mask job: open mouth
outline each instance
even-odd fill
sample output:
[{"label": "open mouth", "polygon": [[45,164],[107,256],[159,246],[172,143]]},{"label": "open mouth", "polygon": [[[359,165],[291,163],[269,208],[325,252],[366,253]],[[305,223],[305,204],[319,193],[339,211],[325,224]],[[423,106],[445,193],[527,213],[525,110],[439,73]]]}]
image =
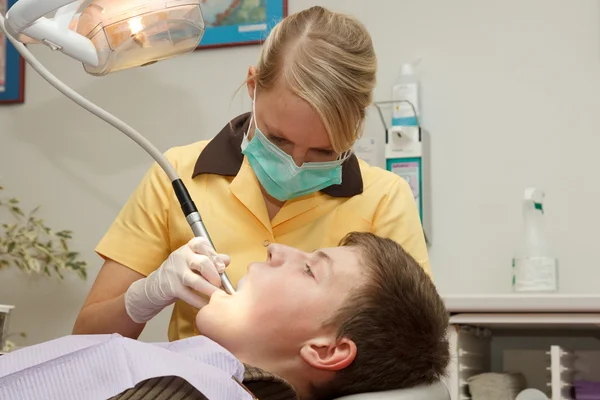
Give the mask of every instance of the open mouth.
[{"label": "open mouth", "polygon": [[239,281],[237,285],[236,292],[242,290],[243,287],[247,277],[247,275],[244,275]]},{"label": "open mouth", "polygon": [[213,292],[213,293],[210,297],[208,303],[218,302],[221,301],[221,298],[228,298],[234,295],[230,295],[225,292],[226,291],[221,290],[217,290]]}]

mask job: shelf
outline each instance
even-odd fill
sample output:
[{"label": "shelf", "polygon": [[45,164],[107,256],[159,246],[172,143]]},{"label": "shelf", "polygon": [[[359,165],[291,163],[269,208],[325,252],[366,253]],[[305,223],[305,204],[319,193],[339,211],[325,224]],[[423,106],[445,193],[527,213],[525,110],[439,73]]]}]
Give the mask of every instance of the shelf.
[{"label": "shelf", "polygon": [[6,305],[0,304],[0,313],[5,313],[7,314],[15,307],[11,305]]},{"label": "shelf", "polygon": [[541,314],[519,313],[471,313],[459,314],[461,313],[450,316],[450,324],[459,325],[471,325],[486,328],[511,328],[526,329],[530,328],[537,329],[598,329],[600,326],[600,313],[551,313]]},{"label": "shelf", "polygon": [[[451,393],[451,400],[464,400],[469,398],[468,379],[471,375],[483,371],[509,371],[522,373],[531,384],[529,386],[546,392],[551,400],[571,400],[570,391],[576,371],[580,380],[600,381],[600,353],[597,348],[597,341],[600,337],[600,294],[539,293],[526,293],[446,295],[441,294],[450,313],[450,341],[454,359],[449,368],[448,386]],[[515,346],[514,337],[524,338]],[[489,365],[483,365],[493,358],[496,359]],[[546,349],[547,342],[552,344]],[[570,352],[563,349],[570,348]]]},{"label": "shelf", "polygon": [[442,295],[448,309],[452,313],[522,313],[600,313],[600,294],[570,294],[566,293],[548,294],[530,294],[509,293],[505,294],[480,294]]}]

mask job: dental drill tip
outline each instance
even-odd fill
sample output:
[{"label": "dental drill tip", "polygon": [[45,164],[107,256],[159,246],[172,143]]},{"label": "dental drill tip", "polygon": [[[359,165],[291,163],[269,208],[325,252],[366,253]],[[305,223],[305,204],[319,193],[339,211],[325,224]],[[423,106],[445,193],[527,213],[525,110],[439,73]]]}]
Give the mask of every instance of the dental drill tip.
[{"label": "dental drill tip", "polygon": [[225,272],[221,272],[220,275],[223,288],[225,292],[231,295],[235,293],[233,286],[230,281]]}]

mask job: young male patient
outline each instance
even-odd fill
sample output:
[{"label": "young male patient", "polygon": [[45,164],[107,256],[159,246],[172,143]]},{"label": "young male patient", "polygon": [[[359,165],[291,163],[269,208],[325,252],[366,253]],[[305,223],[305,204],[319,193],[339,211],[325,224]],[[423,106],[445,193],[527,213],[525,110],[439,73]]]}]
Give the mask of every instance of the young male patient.
[{"label": "young male patient", "polygon": [[[396,242],[367,233],[351,233],[336,247],[307,253],[278,244],[269,246],[267,261],[250,264],[244,286],[231,296],[219,291],[213,294],[209,303],[198,312],[196,322],[203,335],[167,344],[147,344],[113,335],[78,336],[71,336],[28,348],[0,357],[0,394],[16,394],[16,388],[27,388],[28,382],[59,380],[57,370],[73,371],[65,381],[68,386],[85,388],[74,393],[87,393],[82,398],[91,399],[102,390],[97,375],[104,375],[105,382],[120,379],[123,374],[111,374],[107,363],[100,363],[100,350],[93,346],[82,345],[81,340],[103,339],[97,346],[113,343],[110,349],[116,371],[119,360],[127,363],[137,385],[132,389],[114,392],[115,398],[146,399],[170,398],[195,399],[331,399],[345,395],[410,387],[435,382],[442,377],[449,361],[449,345],[446,338],[448,315],[443,302],[427,274]],[[80,358],[39,358],[28,363],[18,359],[27,350],[32,355],[36,347],[70,339]],[[50,398],[46,390],[41,398]],[[33,399],[31,389],[26,398]]]}]

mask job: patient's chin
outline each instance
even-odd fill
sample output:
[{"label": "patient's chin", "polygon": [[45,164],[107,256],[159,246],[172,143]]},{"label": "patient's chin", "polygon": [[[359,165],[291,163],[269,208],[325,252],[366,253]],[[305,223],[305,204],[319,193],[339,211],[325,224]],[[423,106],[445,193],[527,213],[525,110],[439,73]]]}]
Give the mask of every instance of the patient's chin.
[{"label": "patient's chin", "polygon": [[216,291],[211,296],[208,304],[200,309],[196,315],[195,322],[198,329],[203,335],[209,336],[209,333],[219,329],[220,325],[227,326],[227,320],[231,312],[231,308],[235,308],[235,305],[227,303],[233,296],[229,295],[222,291]]},{"label": "patient's chin", "polygon": [[233,353],[232,350],[236,348],[234,338],[241,337],[243,336],[238,334],[237,321],[224,310],[218,307],[212,308],[210,304],[201,309],[196,316],[195,322],[199,333]]},{"label": "patient's chin", "polygon": [[215,313],[212,313],[210,311],[209,305],[208,305],[199,310],[196,316],[195,321],[196,326],[201,335],[207,336],[209,338],[214,340],[212,336],[213,336],[214,326],[215,322],[215,318],[210,315]]}]

